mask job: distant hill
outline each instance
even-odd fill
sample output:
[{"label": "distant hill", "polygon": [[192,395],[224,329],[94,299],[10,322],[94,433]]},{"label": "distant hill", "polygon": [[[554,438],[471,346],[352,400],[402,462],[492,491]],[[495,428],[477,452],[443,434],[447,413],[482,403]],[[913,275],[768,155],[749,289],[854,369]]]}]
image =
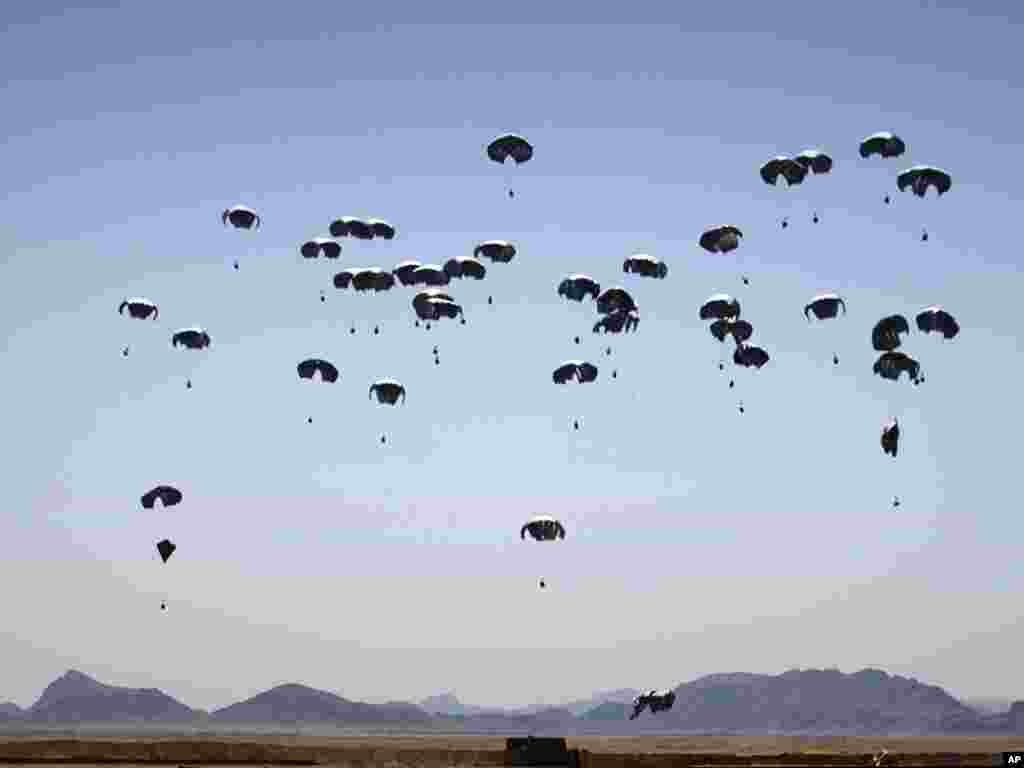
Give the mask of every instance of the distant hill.
[{"label": "distant hill", "polygon": [[11,702],[0,702],[0,722],[23,719],[25,716],[25,711],[23,710],[17,705]]},{"label": "distant hill", "polygon": [[575,716],[582,716],[607,703],[620,704],[630,704],[634,698],[640,694],[640,690],[629,688],[597,692],[587,699],[575,700],[565,705]]},{"label": "distant hill", "polygon": [[190,708],[157,689],[139,689],[106,685],[76,670],[70,670],[47,686],[38,700],[27,712],[28,719],[35,722],[120,722],[145,721],[184,722],[202,717],[205,713]]},{"label": "distant hill", "polygon": [[976,697],[976,698],[963,699],[963,703],[983,715],[1006,714],[1010,709],[1013,703],[1013,699],[994,697]]},{"label": "distant hill", "polygon": [[926,685],[914,679],[889,675],[881,670],[867,669],[847,675],[835,669],[817,670],[790,670],[778,676],[739,673],[710,675],[676,687],[676,703],[671,711],[649,717],[663,726],[699,730],[803,732],[920,733],[941,731],[951,722],[982,727],[981,717],[939,687]]},{"label": "distant hill", "polygon": [[402,703],[372,704],[350,701],[332,693],[297,684],[284,684],[213,712],[210,717],[213,722],[236,723],[323,722],[368,723],[425,723],[431,720],[430,715],[415,705]]},{"label": "distant hill", "polygon": [[619,702],[607,701],[591,709],[579,716],[582,719],[588,721],[623,721],[627,720],[633,708],[630,704]]}]

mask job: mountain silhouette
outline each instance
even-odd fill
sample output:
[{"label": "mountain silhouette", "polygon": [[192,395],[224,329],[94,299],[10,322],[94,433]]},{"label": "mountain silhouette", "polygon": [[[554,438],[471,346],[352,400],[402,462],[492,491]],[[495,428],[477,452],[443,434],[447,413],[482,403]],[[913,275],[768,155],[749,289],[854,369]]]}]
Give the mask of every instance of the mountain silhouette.
[{"label": "mountain silhouette", "polygon": [[157,689],[133,688],[113,686],[102,683],[76,670],[70,670],[48,685],[34,705],[28,711],[28,719],[37,722],[121,722],[144,721],[185,722],[199,719],[205,713],[190,708]]},{"label": "mountain silhouette", "polygon": [[920,733],[1024,733],[1024,701],[1015,701],[1003,712],[981,712],[965,705],[939,687],[871,668],[847,675],[835,669],[794,669],[779,675],[740,673],[711,674],[675,687],[676,700],[672,710],[655,714],[644,712],[637,720],[628,721],[635,689],[609,690],[559,707],[537,706],[518,710],[477,707],[461,703],[452,691],[423,699],[419,706],[405,702],[369,703],[349,700],[330,692],[295,683],[281,685],[208,713],[189,707],[157,689],[111,686],[72,669],[50,683],[27,711],[11,703],[0,705],[0,723],[125,722],[206,722],[206,727],[222,724],[326,723],[375,724],[484,733],[502,732],[625,734],[666,732],[907,734]]}]

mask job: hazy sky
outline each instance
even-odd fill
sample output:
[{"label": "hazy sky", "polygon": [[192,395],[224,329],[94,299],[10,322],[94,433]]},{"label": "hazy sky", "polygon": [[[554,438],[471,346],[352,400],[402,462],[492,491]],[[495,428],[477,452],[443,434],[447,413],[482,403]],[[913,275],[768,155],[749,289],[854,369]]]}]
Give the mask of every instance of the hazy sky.
[{"label": "hazy sky", "polygon": [[[1006,1],[969,11],[947,3],[731,2],[626,5],[612,15],[594,3],[441,4],[235,3],[32,4],[0,11],[3,122],[0,167],[4,350],[0,599],[3,698],[28,706],[52,678],[72,666],[113,684],[158,687],[196,707],[218,707],[282,682],[301,682],[358,699],[414,699],[446,689],[481,705],[553,702],[615,686],[664,687],[715,671],[781,672],[790,667],[880,667],[971,695],[1022,695],[1022,521],[1018,508],[1021,258],[1020,9]],[[469,323],[413,329],[410,288],[369,296],[333,290],[333,271],[410,259],[440,263],[491,237],[517,242],[516,260],[491,266],[484,283],[453,282]],[[963,331],[952,343],[914,332],[903,343],[927,373],[921,388],[872,376],[871,326],[884,314],[913,315],[937,302],[956,314]],[[701,301],[718,290],[735,293],[773,360],[760,372],[716,367],[727,354],[696,316]],[[639,332],[609,341],[590,334],[595,308],[558,299],[557,281],[575,271],[630,288],[642,308]],[[344,242],[341,262],[303,262],[297,247],[341,215],[388,218],[399,230],[393,242]],[[763,184],[757,167],[771,156],[819,146],[835,157],[834,171],[791,191]],[[914,163],[938,164],[954,176],[950,194],[921,200],[896,192],[895,174]],[[536,145],[532,162],[505,170],[485,158],[485,144],[502,131],[522,132]],[[860,160],[857,142],[877,130],[896,130],[909,145],[904,158]],[[569,535],[554,545],[519,540],[519,526],[532,513],[558,514]],[[703,228],[735,222],[747,235],[735,253],[711,256],[696,245]],[[850,315],[817,325],[803,319],[803,304],[826,289],[845,295]],[[554,387],[550,371],[572,357],[598,363],[602,377],[593,385]],[[370,382],[390,375],[408,386],[407,404],[393,410],[366,400]],[[294,365],[307,356],[328,357],[342,372],[335,386],[298,380]],[[670,265],[664,282],[621,274],[624,258],[647,252]],[[159,482],[177,485],[185,501],[174,509],[142,511],[138,496]],[[220,211],[242,202],[265,218],[258,233],[222,227]],[[172,331],[201,323],[214,341],[205,353],[170,348]],[[117,316],[119,301],[140,294],[160,304],[157,323]],[[878,430],[894,414],[904,428],[898,460],[882,455]],[[167,535],[180,547],[164,566],[153,543]]]}]

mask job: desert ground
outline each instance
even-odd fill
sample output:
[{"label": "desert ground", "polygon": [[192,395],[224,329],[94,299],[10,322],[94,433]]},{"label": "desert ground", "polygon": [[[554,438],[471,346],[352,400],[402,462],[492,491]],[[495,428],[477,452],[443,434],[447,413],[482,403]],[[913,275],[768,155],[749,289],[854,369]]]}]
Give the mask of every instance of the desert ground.
[{"label": "desert ground", "polygon": [[[452,735],[393,735],[317,737],[298,735],[214,735],[199,737],[149,736],[58,737],[51,735],[0,735],[0,762],[10,765],[57,766],[72,762],[79,766],[144,766],[156,763],[191,766],[225,764],[262,766],[317,764],[371,768],[375,766],[495,766],[504,764],[504,738],[492,736]],[[705,765],[871,765],[870,755],[884,748],[890,753],[882,765],[997,765],[1000,752],[1024,748],[1024,737],[969,736],[897,737],[678,736],[602,737],[568,737],[568,748],[585,750],[580,765],[596,768],[662,768]]]}]

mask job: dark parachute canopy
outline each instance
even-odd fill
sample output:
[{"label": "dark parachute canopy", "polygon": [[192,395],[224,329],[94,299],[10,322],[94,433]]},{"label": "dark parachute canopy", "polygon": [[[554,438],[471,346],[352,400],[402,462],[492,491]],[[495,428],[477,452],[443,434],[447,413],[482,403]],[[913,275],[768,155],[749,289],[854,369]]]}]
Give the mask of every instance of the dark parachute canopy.
[{"label": "dark parachute canopy", "polygon": [[423,320],[427,320],[434,319],[434,312],[430,302],[433,300],[440,300],[449,302],[453,301],[452,296],[437,289],[427,289],[417,293],[412,300],[412,305],[418,317]]},{"label": "dark parachute canopy", "polygon": [[222,214],[222,221],[225,226],[229,223],[237,229],[258,229],[261,224],[261,220],[257,213],[252,209],[241,205],[237,205],[224,210]]},{"label": "dark parachute canopy", "polygon": [[484,279],[486,275],[486,266],[474,257],[455,257],[450,259],[445,263],[443,268],[445,273],[452,279],[459,278],[470,278],[478,280]]},{"label": "dark parachute canopy", "polygon": [[846,307],[845,302],[841,297],[834,293],[827,293],[816,296],[805,306],[804,313],[809,323],[811,312],[818,320],[831,319],[836,318],[840,307],[842,308],[844,316],[846,313]]},{"label": "dark parachute canopy", "polygon": [[340,258],[342,248],[340,244],[333,240],[328,238],[318,237],[305,242],[300,248],[300,253],[304,259],[314,259],[321,255],[331,260]]},{"label": "dark parachute canopy", "polygon": [[182,501],[183,495],[178,489],[172,486],[164,485],[159,485],[146,492],[141,498],[141,503],[144,509],[153,509],[156,501],[159,500],[164,507],[168,507],[176,505]]},{"label": "dark parachute canopy", "polygon": [[448,273],[439,265],[428,264],[420,266],[413,271],[411,277],[413,285],[422,285],[434,287],[447,285],[451,279]]},{"label": "dark parachute canopy", "polygon": [[404,405],[406,394],[406,388],[399,382],[392,379],[381,379],[371,384],[369,391],[369,397],[371,400],[375,393],[379,404],[383,404],[396,405],[400,397]]},{"label": "dark parachute canopy", "polygon": [[924,198],[929,186],[934,186],[939,197],[951,189],[951,178],[947,172],[933,166],[919,165],[911,168],[899,174],[897,178],[897,187],[901,193],[909,187],[916,196]]},{"label": "dark parachute canopy", "polygon": [[562,523],[554,517],[546,515],[539,515],[531,517],[521,528],[521,539],[525,539],[527,532],[535,541],[553,541],[557,539],[564,539],[566,535],[565,529]]},{"label": "dark parachute canopy", "polygon": [[770,359],[769,355],[762,347],[743,344],[738,344],[733,354],[733,361],[736,365],[749,368],[752,367],[759,369],[765,365]]},{"label": "dark parachute canopy", "polygon": [[905,371],[910,379],[915,382],[920,381],[920,364],[915,360],[904,353],[888,351],[882,354],[874,364],[873,369],[874,373],[888,380],[898,381],[901,373]]},{"label": "dark parachute canopy", "polygon": [[727,294],[721,293],[710,296],[699,310],[699,319],[704,320],[716,319],[723,320],[732,318],[734,319],[739,318],[741,310],[740,303],[734,298]]},{"label": "dark parachute canopy", "polygon": [[596,300],[600,293],[600,285],[591,276],[580,274],[574,274],[566,277],[559,283],[557,291],[558,295],[573,301],[582,302],[585,296],[589,294],[592,298]]},{"label": "dark parachute canopy", "polygon": [[598,314],[610,314],[614,312],[622,310],[627,311],[636,311],[638,308],[631,295],[622,287],[617,286],[608,288],[599,294],[596,300]]},{"label": "dark parachute canopy", "polygon": [[588,362],[577,360],[566,362],[554,370],[552,377],[554,384],[565,384],[574,379],[579,383],[587,383],[595,381],[598,375],[598,368],[594,365]]},{"label": "dark parachute canopy", "polygon": [[833,164],[832,158],[827,154],[819,150],[811,149],[803,151],[793,159],[806,169],[816,174],[826,174],[831,171]]},{"label": "dark parachute canopy", "polygon": [[183,346],[190,349],[203,349],[209,347],[211,342],[210,336],[204,329],[197,327],[193,327],[180,330],[174,333],[171,341],[173,347]]},{"label": "dark parachute canopy", "polygon": [[490,160],[503,165],[508,158],[512,158],[517,165],[529,161],[533,155],[533,147],[524,137],[509,133],[497,137],[487,146],[486,151]]},{"label": "dark parachute canopy", "polygon": [[899,314],[895,314],[883,318],[874,326],[871,337],[873,350],[883,352],[890,352],[898,348],[901,344],[900,334],[909,334],[909,325],[905,317]]},{"label": "dark parachute canopy", "polygon": [[177,548],[169,539],[163,539],[157,543],[156,547],[163,563],[166,563]]},{"label": "dark parachute canopy", "polygon": [[634,720],[642,713],[645,708],[649,708],[652,714],[670,710],[675,703],[676,695],[673,690],[656,691],[652,690],[633,699],[633,711],[629,719]]},{"label": "dark parachute canopy", "polygon": [[741,231],[733,225],[722,225],[707,229],[701,236],[699,240],[700,246],[710,252],[727,253],[738,248],[739,240],[743,236]]},{"label": "dark parachute canopy", "polygon": [[884,453],[896,458],[898,450],[898,443],[900,432],[898,420],[894,419],[891,423],[884,426],[881,435],[880,442]]},{"label": "dark parachute canopy", "polygon": [[143,319],[147,319],[152,315],[154,321],[158,318],[158,307],[152,302],[147,299],[136,297],[123,300],[118,309],[119,314],[124,314],[124,309],[128,308],[130,318]]},{"label": "dark parachute canopy", "polygon": [[386,240],[391,240],[395,238],[396,234],[396,230],[390,223],[385,220],[377,218],[373,218],[366,222],[370,229],[374,238],[380,238]]},{"label": "dark parachute canopy", "polygon": [[374,238],[374,230],[370,223],[366,221],[352,217],[345,216],[335,220],[330,224],[329,231],[332,237],[336,238],[347,237],[353,237],[357,239],[370,240]]},{"label": "dark parachute canopy", "polygon": [[339,376],[339,371],[333,364],[325,360],[316,358],[310,358],[304,360],[297,365],[297,371],[300,378],[312,380],[315,374],[319,372],[321,381],[327,383],[332,383],[336,382]]},{"label": "dark parachute canopy", "polygon": [[660,260],[645,254],[639,254],[631,256],[623,262],[623,273],[634,273],[642,276],[663,279],[667,276],[667,265]]},{"label": "dark parachute canopy", "polygon": [[716,320],[708,327],[711,333],[718,341],[723,342],[727,336],[731,335],[738,346],[750,339],[754,330],[752,324],[745,320],[725,318]]},{"label": "dark parachute canopy", "polygon": [[494,262],[499,263],[508,263],[514,258],[517,252],[516,248],[512,243],[502,240],[489,240],[477,245],[474,250],[474,257],[478,259],[482,257],[490,259]]},{"label": "dark parachute canopy", "polygon": [[773,186],[777,184],[778,176],[785,178],[788,186],[794,186],[802,183],[807,173],[807,168],[794,159],[786,156],[776,156],[764,164],[760,169],[760,175],[765,183]]},{"label": "dark parachute canopy", "polygon": [[919,330],[924,333],[939,332],[947,339],[951,339],[958,335],[960,328],[953,316],[939,306],[933,306],[925,309],[916,316],[916,323]]},{"label": "dark parachute canopy", "polygon": [[392,270],[392,274],[397,278],[401,285],[408,286],[415,284],[415,271],[423,265],[415,260],[407,260],[401,262]]},{"label": "dark parachute canopy", "polygon": [[900,137],[890,132],[879,132],[871,135],[862,140],[859,147],[859,155],[865,159],[876,154],[884,158],[898,157],[906,152],[906,145]]},{"label": "dark parachute canopy", "polygon": [[624,332],[635,331],[639,323],[639,316],[636,310],[631,310],[623,308],[618,308],[612,310],[595,323],[592,329],[594,333],[602,332],[607,333],[618,334]]},{"label": "dark parachute canopy", "polygon": [[339,289],[346,289],[350,286],[357,292],[373,291],[378,292],[388,290],[394,286],[395,278],[391,273],[378,268],[364,268],[360,269],[346,269],[334,275],[333,282],[334,286]]}]

